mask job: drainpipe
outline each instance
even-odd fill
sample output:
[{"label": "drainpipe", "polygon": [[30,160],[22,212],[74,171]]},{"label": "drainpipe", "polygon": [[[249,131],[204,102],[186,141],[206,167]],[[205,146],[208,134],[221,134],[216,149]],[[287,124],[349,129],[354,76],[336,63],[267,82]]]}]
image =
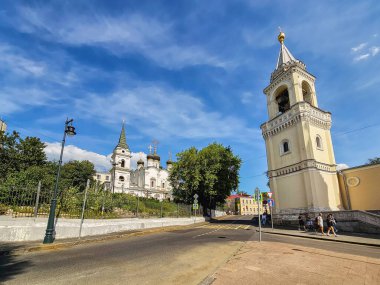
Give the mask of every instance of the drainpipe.
[{"label": "drainpipe", "polygon": [[343,179],[345,192],[346,194],[347,202],[349,210],[352,210],[350,198],[347,182],[347,181],[346,177],[342,171],[338,171],[339,175],[341,175]]}]

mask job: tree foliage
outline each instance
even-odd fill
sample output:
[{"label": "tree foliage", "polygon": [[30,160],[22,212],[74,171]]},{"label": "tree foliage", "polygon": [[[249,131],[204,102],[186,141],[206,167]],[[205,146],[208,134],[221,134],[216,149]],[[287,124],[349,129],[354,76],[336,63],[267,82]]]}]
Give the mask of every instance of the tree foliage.
[{"label": "tree foliage", "polygon": [[33,137],[27,137],[23,140],[18,133],[14,131],[13,133],[9,134],[8,133],[0,132],[0,181],[4,181],[9,174],[17,172],[23,171],[32,166],[43,166],[46,162],[46,156],[44,151],[45,145],[39,138]]},{"label": "tree foliage", "polygon": [[[0,187],[2,192],[6,192],[10,187],[36,189],[39,181],[41,181],[42,191],[53,191],[58,168],[58,162],[49,162],[44,151],[45,145],[38,137],[29,137],[21,138],[19,133],[15,131],[11,133],[0,132]],[[83,191],[86,185],[87,179],[92,180],[95,173],[94,165],[88,161],[70,161],[62,166],[61,173],[61,177],[59,183],[59,190],[66,189],[73,187],[79,191]]]},{"label": "tree foliage", "polygon": [[369,161],[365,164],[369,165],[376,164],[380,164],[380,157],[374,157],[374,158],[367,160]]},{"label": "tree foliage", "polygon": [[214,209],[218,203],[224,203],[226,197],[230,195],[232,191],[238,189],[239,179],[238,175],[241,164],[241,159],[234,155],[230,147],[226,147],[217,143],[213,143],[199,151],[194,147],[177,154],[177,162],[173,163],[173,167],[170,171],[169,179],[173,187],[173,194],[177,201],[188,203],[192,203],[194,194],[198,194],[198,199],[204,209],[207,208]]}]

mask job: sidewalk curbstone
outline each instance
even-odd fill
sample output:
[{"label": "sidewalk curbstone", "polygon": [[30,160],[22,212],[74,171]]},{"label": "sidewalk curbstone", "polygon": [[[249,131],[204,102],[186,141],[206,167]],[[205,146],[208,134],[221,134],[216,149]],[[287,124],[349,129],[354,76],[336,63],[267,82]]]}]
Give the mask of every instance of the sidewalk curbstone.
[{"label": "sidewalk curbstone", "polygon": [[[342,239],[341,235],[340,238],[336,238],[332,239],[327,237],[319,236],[314,236],[298,234],[288,233],[284,232],[274,231],[262,230],[263,233],[277,235],[289,236],[302,238],[313,239],[324,241],[336,242],[354,244],[367,246],[380,247],[380,239],[378,243],[364,242],[360,241],[348,240]],[[256,230],[257,232],[260,230]]]}]

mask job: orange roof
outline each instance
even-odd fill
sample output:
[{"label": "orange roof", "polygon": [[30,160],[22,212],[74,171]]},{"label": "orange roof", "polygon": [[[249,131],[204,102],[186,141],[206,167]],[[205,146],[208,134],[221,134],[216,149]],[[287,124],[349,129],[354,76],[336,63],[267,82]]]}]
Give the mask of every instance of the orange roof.
[{"label": "orange roof", "polygon": [[226,199],[231,200],[236,198],[245,197],[250,197],[250,195],[246,194],[233,194],[235,195],[231,195],[226,198]]}]

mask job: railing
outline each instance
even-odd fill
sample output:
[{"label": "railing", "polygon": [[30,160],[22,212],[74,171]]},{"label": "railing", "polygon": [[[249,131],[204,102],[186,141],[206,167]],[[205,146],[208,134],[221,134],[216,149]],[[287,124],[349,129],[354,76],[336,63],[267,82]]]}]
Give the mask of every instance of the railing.
[{"label": "railing", "polygon": [[[203,210],[201,207],[196,211],[192,211],[192,205],[181,204],[165,200],[161,201],[151,198],[139,197],[124,193],[113,193],[103,190],[95,185],[87,189],[87,196],[84,191],[80,191],[76,188],[70,188],[58,193],[56,216],[68,218],[80,218],[84,202],[85,204],[84,217],[88,219],[115,218],[130,218],[137,217],[141,218],[166,217],[178,217],[203,216]],[[40,186],[35,187],[9,187],[0,189],[0,215],[4,215],[11,216],[15,218],[22,217],[47,217],[50,209],[51,191],[42,191]]]}]

